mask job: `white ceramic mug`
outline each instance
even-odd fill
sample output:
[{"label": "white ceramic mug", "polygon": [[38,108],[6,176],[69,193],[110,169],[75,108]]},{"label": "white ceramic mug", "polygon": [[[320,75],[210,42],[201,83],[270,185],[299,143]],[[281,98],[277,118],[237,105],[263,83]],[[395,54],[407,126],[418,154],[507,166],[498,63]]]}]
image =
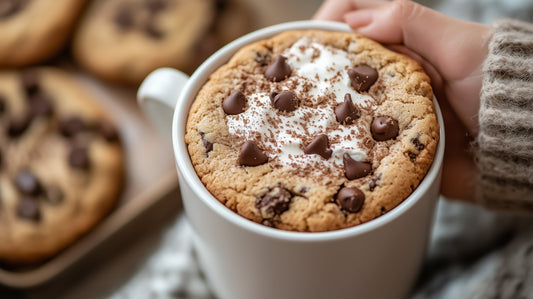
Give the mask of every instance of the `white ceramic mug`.
[{"label": "white ceramic mug", "polygon": [[235,299],[286,298],[401,298],[407,296],[416,278],[423,260],[431,228],[435,204],[439,194],[440,178],[444,148],[444,134],[442,117],[438,104],[434,101],[440,126],[440,140],[432,166],[418,188],[401,204],[381,217],[354,227],[330,232],[308,233],[283,231],[255,223],[240,216],[227,208],[209,193],[198,177],[190,160],[184,138],[188,111],[197,93],[211,74],[243,46],[288,30],[315,29],[349,32],[350,28],[343,23],[316,21],[298,21],[273,26],[253,32],[229,44],[214,54],[200,66],[190,78],[178,71],[169,68],[156,70],[145,79],[138,92],[138,99],[146,114],[162,132],[172,138],[173,146],[185,212],[194,232],[194,239],[200,264],[212,289],[219,298]]}]

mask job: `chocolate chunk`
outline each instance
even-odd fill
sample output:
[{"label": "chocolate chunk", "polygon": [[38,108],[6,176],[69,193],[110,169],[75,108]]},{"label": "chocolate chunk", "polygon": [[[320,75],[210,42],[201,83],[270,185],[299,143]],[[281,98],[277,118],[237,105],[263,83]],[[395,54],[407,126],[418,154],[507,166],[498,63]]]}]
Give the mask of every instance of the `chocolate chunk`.
[{"label": "chocolate chunk", "polygon": [[0,95],[0,116],[4,114],[6,112],[7,108],[7,103],[6,103],[7,101],[4,95]]},{"label": "chocolate chunk", "polygon": [[36,71],[27,70],[23,72],[22,71],[20,80],[21,80],[22,87],[25,92],[27,96],[31,97],[36,94],[40,90],[39,81],[38,75]]},{"label": "chocolate chunk", "polygon": [[4,0],[0,1],[0,18],[6,18],[11,16],[14,15],[20,11],[21,11],[25,4],[26,0]]},{"label": "chocolate chunk", "polygon": [[119,140],[119,135],[117,130],[114,125],[107,121],[103,120],[100,120],[102,121],[96,123],[95,126],[97,133],[101,136],[108,142],[114,142]]},{"label": "chocolate chunk", "polygon": [[127,30],[133,28],[135,24],[133,6],[131,6],[131,4],[123,2],[121,6],[119,6],[114,16],[113,20],[118,27],[123,30]]},{"label": "chocolate chunk", "polygon": [[246,105],[247,101],[245,96],[242,92],[238,91],[235,91],[223,100],[222,106],[225,113],[229,115],[234,115],[242,113],[246,109]]},{"label": "chocolate chunk", "polygon": [[153,13],[155,13],[165,9],[168,5],[168,1],[166,0],[146,0],[146,5],[147,9]]},{"label": "chocolate chunk", "polygon": [[160,29],[158,28],[154,22],[153,18],[150,18],[149,20],[144,27],[144,30],[147,35],[151,38],[157,40],[162,39],[164,36],[164,32]]},{"label": "chocolate chunk", "polygon": [[63,202],[64,198],[64,194],[62,190],[56,185],[50,185],[46,188],[45,193],[45,197],[44,197],[46,201],[47,202],[53,205],[57,205]]},{"label": "chocolate chunk", "polygon": [[374,139],[378,141],[383,141],[397,137],[399,133],[398,121],[387,116],[379,116],[373,120],[371,127],[371,132]]},{"label": "chocolate chunk", "polygon": [[293,111],[297,109],[299,104],[299,100],[295,94],[293,92],[289,91],[283,91],[279,93],[273,91],[270,95],[270,98],[273,105],[273,106],[279,110],[289,112]]},{"label": "chocolate chunk", "polygon": [[354,160],[348,153],[344,153],[343,157],[343,161],[345,172],[345,176],[350,180],[351,180],[363,177],[371,173],[372,167],[371,163],[366,162],[362,162]]},{"label": "chocolate chunk", "polygon": [[269,54],[265,53],[255,52],[256,58],[253,60],[262,66],[266,66],[270,63],[271,57]]},{"label": "chocolate chunk", "polygon": [[336,198],[337,202],[342,209],[354,213],[360,211],[363,205],[365,198],[364,193],[357,188],[353,187],[343,187],[338,193]]},{"label": "chocolate chunk", "polygon": [[53,106],[52,102],[48,96],[44,93],[43,92],[39,92],[34,95],[31,99],[29,103],[30,105],[30,110],[33,117],[48,117],[53,115]]},{"label": "chocolate chunk", "polygon": [[360,117],[360,113],[359,111],[355,106],[352,101],[351,96],[348,92],[344,98],[344,102],[336,107],[335,108],[335,113],[337,121],[341,123],[341,124],[348,125],[352,124],[354,121]]},{"label": "chocolate chunk", "polygon": [[272,218],[277,215],[279,215],[288,210],[292,197],[292,195],[287,189],[277,186],[268,191],[265,195],[262,196],[256,204],[256,206],[259,210],[262,217],[267,219]]},{"label": "chocolate chunk", "polygon": [[241,146],[239,154],[238,159],[240,165],[249,166],[255,166],[263,164],[267,162],[268,158],[258,146],[252,141],[247,141]]},{"label": "chocolate chunk", "polygon": [[408,151],[407,154],[411,161],[414,162],[416,161],[417,155],[417,154],[410,151]]},{"label": "chocolate chunk", "polygon": [[40,194],[42,190],[40,182],[34,174],[28,170],[21,170],[17,175],[14,182],[19,191],[24,194],[29,195],[36,196]]},{"label": "chocolate chunk", "polygon": [[205,138],[205,133],[203,132],[201,132],[199,133],[202,139],[203,144],[205,149],[206,149],[206,155],[213,150],[213,143],[209,141]]},{"label": "chocolate chunk", "polygon": [[25,195],[20,198],[17,208],[17,215],[21,218],[30,220],[38,222],[41,218],[41,215],[37,198],[30,196]]},{"label": "chocolate chunk", "polygon": [[84,131],[87,129],[87,125],[85,123],[80,117],[76,116],[73,116],[61,121],[60,120],[59,127],[60,133],[64,136],[68,138],[75,136],[75,135]]},{"label": "chocolate chunk", "polygon": [[329,141],[327,135],[323,134],[319,135],[313,139],[313,141],[304,148],[304,153],[307,154],[317,154],[321,156],[325,159],[329,159],[331,156],[333,151],[329,148]]},{"label": "chocolate chunk", "polygon": [[417,136],[416,138],[412,138],[411,141],[415,147],[418,151],[422,151],[425,147],[426,146],[422,143],[421,142]]},{"label": "chocolate chunk", "polygon": [[378,178],[372,178],[369,183],[369,189],[370,191],[374,191],[374,190],[377,186],[377,182]]},{"label": "chocolate chunk", "polygon": [[74,146],[70,151],[68,157],[68,162],[71,167],[77,169],[85,170],[89,169],[90,165],[90,161],[89,157],[88,148],[84,146],[81,146],[77,145],[79,146]]},{"label": "chocolate chunk", "polygon": [[267,68],[264,74],[267,79],[274,82],[279,82],[284,80],[290,76],[291,72],[292,72],[290,67],[286,62],[286,57],[282,56],[283,55],[278,55],[275,59]]},{"label": "chocolate chunk", "polygon": [[8,135],[13,138],[18,137],[24,133],[24,131],[26,131],[30,125],[32,120],[32,115],[29,113],[23,113],[25,114],[16,115],[11,118],[8,127]]},{"label": "chocolate chunk", "polygon": [[354,89],[359,92],[363,92],[368,90],[373,83],[377,80],[378,74],[376,70],[366,65],[362,65],[352,69],[348,69],[348,74],[351,80],[351,84]]}]

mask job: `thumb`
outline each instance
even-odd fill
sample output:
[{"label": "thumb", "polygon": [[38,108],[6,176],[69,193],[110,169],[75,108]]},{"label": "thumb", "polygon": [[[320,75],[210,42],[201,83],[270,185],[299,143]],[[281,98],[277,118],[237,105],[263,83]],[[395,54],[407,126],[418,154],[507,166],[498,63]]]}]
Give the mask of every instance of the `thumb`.
[{"label": "thumb", "polygon": [[345,15],[345,21],[359,33],[379,42],[387,44],[403,44],[408,48],[421,56],[435,67],[445,80],[459,80],[477,70],[486,55],[486,45],[482,40],[486,31],[486,26],[479,24],[457,20],[431,9],[408,0],[397,0],[386,4],[376,9],[363,9],[350,12]]}]

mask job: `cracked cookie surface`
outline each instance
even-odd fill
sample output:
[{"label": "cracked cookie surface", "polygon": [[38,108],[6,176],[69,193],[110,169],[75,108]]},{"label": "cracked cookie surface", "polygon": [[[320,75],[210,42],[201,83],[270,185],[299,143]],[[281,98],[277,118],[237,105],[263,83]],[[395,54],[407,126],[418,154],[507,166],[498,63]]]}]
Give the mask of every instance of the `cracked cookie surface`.
[{"label": "cracked cookie surface", "polygon": [[185,139],[196,172],[209,191],[222,203],[237,213],[253,221],[284,230],[301,231],[326,231],[349,227],[374,219],[396,207],[418,186],[432,163],[439,137],[439,129],[432,100],[433,96],[429,79],[419,64],[406,56],[390,51],[377,43],[352,33],[339,33],[310,30],[286,32],[272,38],[249,45],[238,51],[229,62],[213,73],[198,94],[189,112]]}]

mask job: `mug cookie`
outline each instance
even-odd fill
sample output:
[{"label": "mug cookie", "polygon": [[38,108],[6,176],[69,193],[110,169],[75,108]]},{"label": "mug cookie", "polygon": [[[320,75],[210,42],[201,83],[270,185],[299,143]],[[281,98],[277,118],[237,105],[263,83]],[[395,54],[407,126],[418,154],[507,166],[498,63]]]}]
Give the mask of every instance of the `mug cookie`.
[{"label": "mug cookie", "polygon": [[48,68],[39,68],[16,72],[0,71],[0,259],[1,263],[17,265],[44,261],[60,251],[94,226],[108,213],[117,201],[124,181],[124,159],[118,131],[104,110],[64,72]]},{"label": "mug cookie", "polygon": [[185,137],[191,160],[200,179],[213,196],[230,209],[250,220],[280,229],[295,231],[328,231],[354,226],[371,220],[393,209],[414,191],[431,166],[439,138],[439,127],[432,101],[433,95],[429,79],[419,64],[406,56],[390,51],[379,44],[356,34],[310,30],[306,31],[289,31],[242,48],[228,62],[213,73],[198,94],[189,112]]},{"label": "mug cookie", "polygon": [[0,35],[2,38],[2,42],[0,46],[0,66],[17,67],[39,62],[52,56],[63,46],[70,34],[73,28],[73,24],[84,6],[85,0],[57,0],[53,1],[41,0],[4,0],[0,2]]},{"label": "mug cookie", "polygon": [[203,38],[209,29],[215,14],[215,5],[213,0],[97,0],[91,4],[76,33],[73,43],[73,55],[82,67],[104,79],[124,83],[138,83],[156,68],[167,66],[190,72],[197,63],[196,58],[203,44]]}]

